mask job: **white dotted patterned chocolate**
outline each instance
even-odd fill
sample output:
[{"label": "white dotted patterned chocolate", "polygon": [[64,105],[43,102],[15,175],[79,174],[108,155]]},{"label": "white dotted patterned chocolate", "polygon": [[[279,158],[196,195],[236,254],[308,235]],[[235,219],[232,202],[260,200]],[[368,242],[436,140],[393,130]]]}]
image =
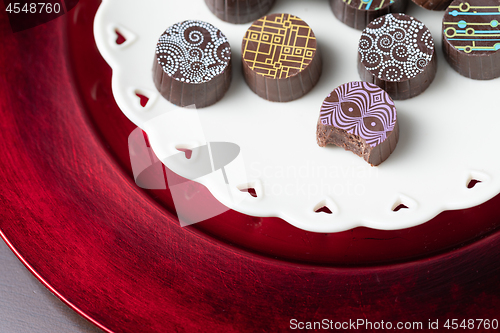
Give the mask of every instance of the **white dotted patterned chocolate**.
[{"label": "white dotted patterned chocolate", "polygon": [[359,44],[359,52],[361,56],[361,60],[367,69],[369,70],[379,78],[388,81],[401,81],[412,78],[423,71],[428,62],[431,60],[434,49],[434,44],[430,32],[424,25],[424,24],[409,16],[389,14],[372,22],[363,32]]},{"label": "white dotted patterned chocolate", "polygon": [[[402,14],[388,14],[372,21],[364,30],[359,42],[358,54],[359,64],[358,68],[362,79],[386,89],[390,96],[394,99],[404,99],[417,95],[427,88],[431,83],[436,71],[436,59],[433,39],[430,32],[424,24],[410,16]],[[418,89],[411,90],[410,80],[415,80],[412,85]],[[393,84],[393,89],[390,83],[405,83],[398,86]]]},{"label": "white dotted patterned chocolate", "polygon": [[186,106],[195,104],[198,108],[213,104],[221,98],[228,89],[231,78],[231,50],[228,40],[220,30],[208,23],[201,21],[188,20],[172,25],[160,37],[156,47],[156,59],[154,77],[157,88],[166,99],[177,105]]}]

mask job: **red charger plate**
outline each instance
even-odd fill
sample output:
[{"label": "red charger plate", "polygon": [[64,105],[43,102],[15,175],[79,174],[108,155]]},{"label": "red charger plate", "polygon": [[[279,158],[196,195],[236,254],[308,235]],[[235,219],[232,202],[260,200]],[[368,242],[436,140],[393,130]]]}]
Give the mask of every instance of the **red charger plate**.
[{"label": "red charger plate", "polygon": [[[23,262],[44,284],[71,307],[103,329],[114,332],[222,331],[232,332],[279,331],[290,329],[290,319],[343,321],[365,319],[375,322],[420,321],[427,326],[428,320],[462,318],[495,318],[500,308],[500,288],[499,284],[500,234],[494,230],[499,225],[498,196],[476,208],[442,213],[422,226],[396,231],[384,231],[362,228],[335,234],[312,233],[297,229],[277,218],[256,218],[230,211],[190,227],[180,228],[169,191],[143,191],[134,182],[130,166],[127,143],[129,135],[135,128],[117,108],[110,90],[111,71],[99,54],[93,41],[92,22],[100,1],[82,1],[66,16],[26,31],[12,34],[6,19],[0,22],[4,51],[0,55],[3,65],[0,69],[1,158],[0,191],[1,209],[0,234]],[[184,204],[198,203],[207,206],[218,204],[203,186],[191,182],[193,197]]]}]

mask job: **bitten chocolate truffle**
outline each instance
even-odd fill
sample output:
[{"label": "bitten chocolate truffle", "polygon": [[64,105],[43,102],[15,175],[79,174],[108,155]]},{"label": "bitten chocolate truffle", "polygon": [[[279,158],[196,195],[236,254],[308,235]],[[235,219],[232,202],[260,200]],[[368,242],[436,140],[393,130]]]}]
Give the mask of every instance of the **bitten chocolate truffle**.
[{"label": "bitten chocolate truffle", "polygon": [[358,71],[362,80],[373,83],[386,91],[395,100],[407,99],[418,95],[428,88],[435,76],[437,69],[437,57],[435,51],[433,39],[430,32],[423,23],[410,16],[402,14],[388,14],[374,20],[363,30],[358,49]]},{"label": "bitten chocolate truffle", "polygon": [[160,37],[156,47],[156,57],[153,67],[153,77],[156,87],[163,97],[176,105],[183,106],[195,105],[198,109],[215,103],[221,99],[229,88],[231,80],[231,50],[228,40],[222,32],[211,24],[200,21],[189,20],[172,25]]},{"label": "bitten chocolate truffle", "polygon": [[378,165],[388,158],[395,148],[399,138],[399,130],[396,109],[393,101],[385,91],[370,83],[364,82],[351,82],[339,86],[328,95],[322,104],[317,127],[317,142],[320,147],[324,147],[328,144],[333,144],[352,152],[361,157],[373,166]]},{"label": "bitten chocolate truffle", "polygon": [[333,12],[336,18],[345,24],[359,30],[363,30],[372,20],[389,13],[400,13],[405,11],[407,4],[407,0],[330,0],[330,4]]},{"label": "bitten chocolate truffle", "polygon": [[452,68],[460,74],[473,79],[484,80],[494,79],[500,77],[500,0],[455,0],[447,9],[443,18],[443,50],[445,57]]},{"label": "bitten chocolate truffle", "polygon": [[453,0],[412,0],[414,3],[421,7],[425,9],[432,10],[440,11],[445,10],[452,1]]},{"label": "bitten chocolate truffle", "polygon": [[270,101],[285,102],[300,98],[313,88],[320,78],[322,66],[321,58],[317,49],[317,44],[315,36],[311,28],[302,20],[295,16],[287,14],[273,14],[261,18],[253,23],[245,34],[242,44],[242,53],[243,73],[248,86],[259,96]]},{"label": "bitten chocolate truffle", "polygon": [[224,21],[237,24],[249,23],[268,13],[274,4],[276,0],[205,0],[208,7],[218,18]]}]

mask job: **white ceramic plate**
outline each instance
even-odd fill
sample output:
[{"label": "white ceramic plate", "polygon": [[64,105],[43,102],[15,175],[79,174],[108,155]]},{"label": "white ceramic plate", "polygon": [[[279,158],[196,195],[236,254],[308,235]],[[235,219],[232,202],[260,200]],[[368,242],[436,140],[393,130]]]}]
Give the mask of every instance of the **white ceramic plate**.
[{"label": "white ceramic plate", "polygon": [[[500,192],[500,156],[498,152],[500,117],[500,80],[476,81],[462,77],[451,69],[443,57],[441,49],[441,21],[444,12],[430,12],[410,3],[407,13],[422,21],[432,32],[438,54],[438,72],[430,88],[421,95],[409,100],[396,102],[400,127],[399,143],[393,154],[378,167],[372,167],[352,153],[336,147],[321,148],[316,144],[315,131],[321,103],[328,93],[341,84],[359,79],[356,66],[358,42],[361,32],[348,27],[336,20],[327,1],[295,0],[278,0],[271,12],[285,12],[299,16],[311,26],[317,38],[323,59],[323,74],[318,84],[309,94],[298,100],[283,104],[264,101],[249,90],[241,74],[241,40],[250,24],[234,25],[219,20],[208,9],[203,0],[104,0],[95,18],[95,38],[100,51],[113,70],[112,89],[118,105],[128,118],[147,133],[156,155],[172,170],[182,176],[191,177],[186,168],[198,159],[195,153],[191,160],[168,159],[179,151],[175,148],[193,148],[215,141],[236,143],[241,149],[239,157],[225,167],[229,183],[225,184],[222,170],[194,179],[207,187],[217,199],[231,209],[254,216],[277,216],[302,229],[319,232],[337,232],[360,226],[382,229],[402,229],[423,223],[445,210],[466,208],[485,202]],[[228,37],[233,53],[233,81],[225,97],[215,105],[200,110],[184,109],[174,106],[160,96],[152,81],[152,68],[156,42],[167,26],[187,19],[197,19],[212,23]],[[150,99],[145,108],[141,106],[136,93],[145,95]],[[257,190],[257,198],[239,190],[251,186]],[[120,46],[116,42],[116,29],[128,40]],[[323,205],[328,206],[332,214],[314,212]],[[471,178],[482,181],[470,189],[466,187]],[[392,210],[402,202],[408,209]]]}]

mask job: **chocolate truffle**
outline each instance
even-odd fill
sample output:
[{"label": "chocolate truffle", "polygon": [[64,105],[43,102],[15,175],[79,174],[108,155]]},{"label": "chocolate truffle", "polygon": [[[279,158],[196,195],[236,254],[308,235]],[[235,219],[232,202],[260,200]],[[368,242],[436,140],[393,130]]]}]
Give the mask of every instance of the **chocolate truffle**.
[{"label": "chocolate truffle", "polygon": [[176,105],[183,106],[195,105],[197,109],[208,106],[220,100],[229,88],[231,80],[231,50],[227,39],[219,29],[206,22],[192,20],[188,20],[172,25],[160,37],[156,47],[156,57],[153,67],[153,77],[156,87],[163,97]]},{"label": "chocolate truffle", "polygon": [[443,50],[445,57],[453,69],[462,75],[473,79],[484,80],[492,79],[500,77],[500,0],[455,0],[448,8],[443,18]]},{"label": "chocolate truffle", "polygon": [[297,99],[309,92],[319,80],[322,66],[321,58],[317,49],[317,44],[315,36],[311,28],[302,20],[295,16],[287,14],[273,14],[261,18],[253,23],[245,34],[242,44],[242,53],[243,73],[247,83],[251,90],[261,97],[270,101],[285,102]]},{"label": "chocolate truffle", "polygon": [[358,49],[358,71],[362,80],[373,83],[386,91],[395,100],[407,99],[418,95],[428,88],[435,76],[437,69],[437,57],[435,51],[433,39],[430,32],[424,24],[410,16],[402,14],[388,14],[374,20],[363,30]]},{"label": "chocolate truffle", "polygon": [[255,20],[269,12],[275,1],[276,0],[205,0],[208,7],[218,18],[224,21],[237,24],[248,23]]},{"label": "chocolate truffle", "polygon": [[328,144],[333,144],[355,153],[373,166],[378,165],[388,158],[395,148],[399,137],[399,130],[396,109],[393,101],[385,91],[370,83],[357,81],[344,84],[338,87],[327,96],[322,105],[317,126],[317,142],[320,147],[324,147]]},{"label": "chocolate truffle", "polygon": [[405,11],[407,4],[407,0],[330,0],[330,4],[333,12],[336,18],[345,24],[358,30],[362,30],[374,19],[389,13],[400,13]]},{"label": "chocolate truffle", "polygon": [[440,11],[441,10],[445,10],[452,1],[453,0],[412,0],[414,3],[421,7],[425,9],[432,10]]}]

